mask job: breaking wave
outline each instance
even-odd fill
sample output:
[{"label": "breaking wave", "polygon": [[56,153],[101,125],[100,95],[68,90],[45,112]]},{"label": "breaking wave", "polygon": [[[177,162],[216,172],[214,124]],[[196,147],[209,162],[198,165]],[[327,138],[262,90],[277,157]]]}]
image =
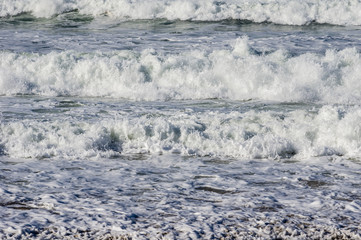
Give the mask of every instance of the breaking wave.
[{"label": "breaking wave", "polygon": [[353,47],[339,51],[329,50],[324,54],[318,54],[308,53],[297,56],[290,56],[287,52],[280,50],[267,54],[256,54],[249,48],[246,37],[237,40],[232,48],[221,50],[196,50],[179,53],[160,53],[150,49],[141,52],[129,51],[120,51],[109,53],[82,53],[71,51],[40,54],[0,52],[0,95],[32,94],[46,96],[110,97],[137,100],[208,99],[212,98],[235,100],[244,100],[253,99],[286,102],[306,102],[358,104],[361,99],[361,56]]},{"label": "breaking wave", "polygon": [[148,19],[164,18],[172,20],[177,19],[183,20],[206,21],[217,21],[227,19],[234,19],[247,20],[258,23],[261,22],[270,22],[278,24],[297,25],[304,25],[313,22],[340,25],[361,25],[361,2],[357,0],[325,0],[321,1],[315,0],[298,1],[275,0],[270,1],[258,0],[251,1],[245,0],[232,0],[214,1],[204,0],[200,1],[190,0],[158,0],[154,1],[136,0],[110,0],[106,1],[88,0],[4,0],[0,2],[0,16],[12,16],[27,12],[31,12],[34,16],[48,18],[66,12],[73,11],[77,11],[81,14],[91,15],[95,17],[105,15],[113,18],[125,20]]},{"label": "breaking wave", "polygon": [[103,119],[95,122],[83,121],[74,121],[69,118],[49,121],[24,120],[19,122],[0,123],[0,146],[2,146],[2,154],[22,158],[42,158],[59,157],[63,158],[114,157],[126,154],[180,154],[186,156],[199,156],[232,157],[240,159],[271,158],[291,158],[295,156],[299,159],[313,157],[339,155],[337,156],[358,157],[361,152],[361,107],[341,107],[326,105],[317,110],[296,110],[286,113],[280,113],[276,111],[250,111],[243,113],[236,111],[225,113],[210,110],[202,113],[185,112],[180,110],[168,115],[149,113],[139,117],[120,116],[113,119]]}]

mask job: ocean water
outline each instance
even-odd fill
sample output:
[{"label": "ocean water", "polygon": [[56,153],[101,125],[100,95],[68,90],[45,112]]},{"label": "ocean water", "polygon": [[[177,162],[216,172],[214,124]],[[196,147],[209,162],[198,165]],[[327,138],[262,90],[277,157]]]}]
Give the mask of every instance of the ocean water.
[{"label": "ocean water", "polygon": [[361,2],[357,0],[220,0],[154,0],[1,0],[0,5],[0,239],[308,239],[361,239]]}]

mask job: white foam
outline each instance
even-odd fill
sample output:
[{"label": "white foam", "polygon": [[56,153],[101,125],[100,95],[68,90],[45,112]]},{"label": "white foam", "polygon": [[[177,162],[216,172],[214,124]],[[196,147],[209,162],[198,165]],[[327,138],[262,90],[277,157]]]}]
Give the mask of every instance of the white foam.
[{"label": "white foam", "polygon": [[122,0],[112,0],[100,2],[96,0],[5,0],[0,3],[0,16],[15,15],[24,12],[30,12],[37,17],[50,17],[56,14],[64,13],[64,11],[77,10],[82,14],[89,14],[95,16],[105,15],[119,19],[151,19],[160,18],[188,20],[215,21],[226,19],[237,19],[248,20],[256,22],[262,22],[266,21],[279,24],[298,25],[307,24],[311,22],[326,23],[341,25],[361,25],[361,2],[354,0],[347,0],[343,1],[333,0],[326,0],[322,1],[312,0],[301,1],[293,0],[289,1],[281,0],[266,1],[262,0],[249,1],[245,0],[238,1],[234,0],[213,1],[205,0],[200,1],[190,0],[183,1],[179,0],[162,0],[150,1],[138,0],[134,1]]},{"label": "white foam", "polygon": [[8,16],[17,15],[21,13],[27,12],[31,12],[34,16],[39,17],[49,18],[57,14],[74,9],[75,6],[74,3],[69,3],[72,1],[60,0],[13,0],[15,1],[9,0],[5,0],[0,3],[0,16]]},{"label": "white foam", "polygon": [[183,158],[178,155],[174,156],[155,156],[140,160],[110,159],[103,161],[63,160],[14,162],[1,156],[2,180],[0,184],[2,211],[0,221],[0,236],[5,239],[56,238],[128,238],[144,239],[181,238],[221,238],[225,236],[247,238],[251,235],[260,238],[275,236],[285,238],[335,238],[339,236],[354,239],[360,239],[359,215],[360,204],[357,199],[360,195],[359,174],[360,165],[344,160],[338,163],[326,161],[308,163],[295,163],[289,164],[272,161],[218,161],[207,158]]},{"label": "white foam", "polygon": [[240,159],[252,159],[256,158],[269,159],[285,158],[308,159],[312,157],[339,155],[357,158],[361,153],[361,107],[339,107],[326,105],[317,111],[295,110],[288,113],[280,113],[273,111],[266,111],[256,112],[252,110],[245,113],[237,112],[224,113],[209,110],[203,113],[185,112],[181,111],[165,112],[154,109],[150,114],[134,117],[122,115],[113,119],[99,119],[93,122],[85,121],[75,121],[68,117],[57,117],[49,121],[28,120],[14,121],[1,124],[0,136],[2,152],[14,158],[46,158],[50,157],[71,158],[106,157],[143,153],[160,154],[180,154],[186,156],[209,156],[232,157]]},{"label": "white foam", "polygon": [[80,53],[71,51],[63,52],[54,52],[47,54],[28,54],[4,52],[0,52],[0,94],[9,95],[20,93],[53,96],[65,95],[87,97],[97,97],[101,96],[139,100],[200,99],[214,98],[238,100],[253,99],[283,101],[295,101],[329,103],[358,103],[361,99],[361,59],[359,54],[354,48],[348,48],[341,51],[328,50],[325,55],[309,53],[294,57],[290,56],[285,51],[279,50],[270,54],[262,55],[253,54],[248,45],[246,37],[236,40],[233,48],[221,50],[202,50],[186,51],[179,54],[164,54],[151,49],[145,50],[140,53],[131,51],[119,51],[111,53]]}]

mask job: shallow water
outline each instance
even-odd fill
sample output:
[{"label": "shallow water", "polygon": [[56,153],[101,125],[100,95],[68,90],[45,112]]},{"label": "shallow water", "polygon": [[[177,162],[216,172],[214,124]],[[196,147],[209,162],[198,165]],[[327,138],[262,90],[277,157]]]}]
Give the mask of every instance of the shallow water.
[{"label": "shallow water", "polygon": [[93,161],[75,160],[32,160],[18,161],[2,158],[1,165],[2,193],[2,229],[18,234],[20,225],[23,234],[30,236],[45,236],[49,234],[56,236],[75,236],[88,231],[91,236],[121,235],[139,238],[159,238],[163,236],[167,238],[218,238],[224,236],[252,236],[247,234],[256,233],[262,237],[288,236],[301,237],[310,236],[329,237],[345,234],[354,239],[359,231],[359,202],[361,198],[359,182],[359,173],[360,163],[347,160],[317,159],[310,159],[306,162],[296,162],[259,160],[241,161],[233,159],[226,160],[207,157],[196,157],[133,155],[110,159]]},{"label": "shallow water", "polygon": [[53,98],[30,96],[14,97],[2,97],[1,152],[1,200],[2,214],[1,229],[4,237],[76,237],[103,238],[107,236],[124,236],[136,238],[218,238],[224,236],[253,237],[325,237],[344,236],[352,238],[359,236],[359,217],[361,193],[359,181],[361,164],[353,130],[359,125],[358,106],[335,106],[299,103],[279,103],[254,101],[194,100],[163,102],[139,102],[92,98]]}]

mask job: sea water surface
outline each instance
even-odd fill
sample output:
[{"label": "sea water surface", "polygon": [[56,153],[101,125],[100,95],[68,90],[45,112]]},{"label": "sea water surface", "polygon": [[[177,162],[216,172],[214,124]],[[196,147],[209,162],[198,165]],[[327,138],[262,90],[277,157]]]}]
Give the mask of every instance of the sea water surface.
[{"label": "sea water surface", "polygon": [[361,202],[361,2],[356,0],[291,1],[275,0],[182,1],[172,0],[97,1],[93,0],[2,0],[0,4],[0,237],[6,239],[112,239],[219,239],[330,238],[361,239]]}]

